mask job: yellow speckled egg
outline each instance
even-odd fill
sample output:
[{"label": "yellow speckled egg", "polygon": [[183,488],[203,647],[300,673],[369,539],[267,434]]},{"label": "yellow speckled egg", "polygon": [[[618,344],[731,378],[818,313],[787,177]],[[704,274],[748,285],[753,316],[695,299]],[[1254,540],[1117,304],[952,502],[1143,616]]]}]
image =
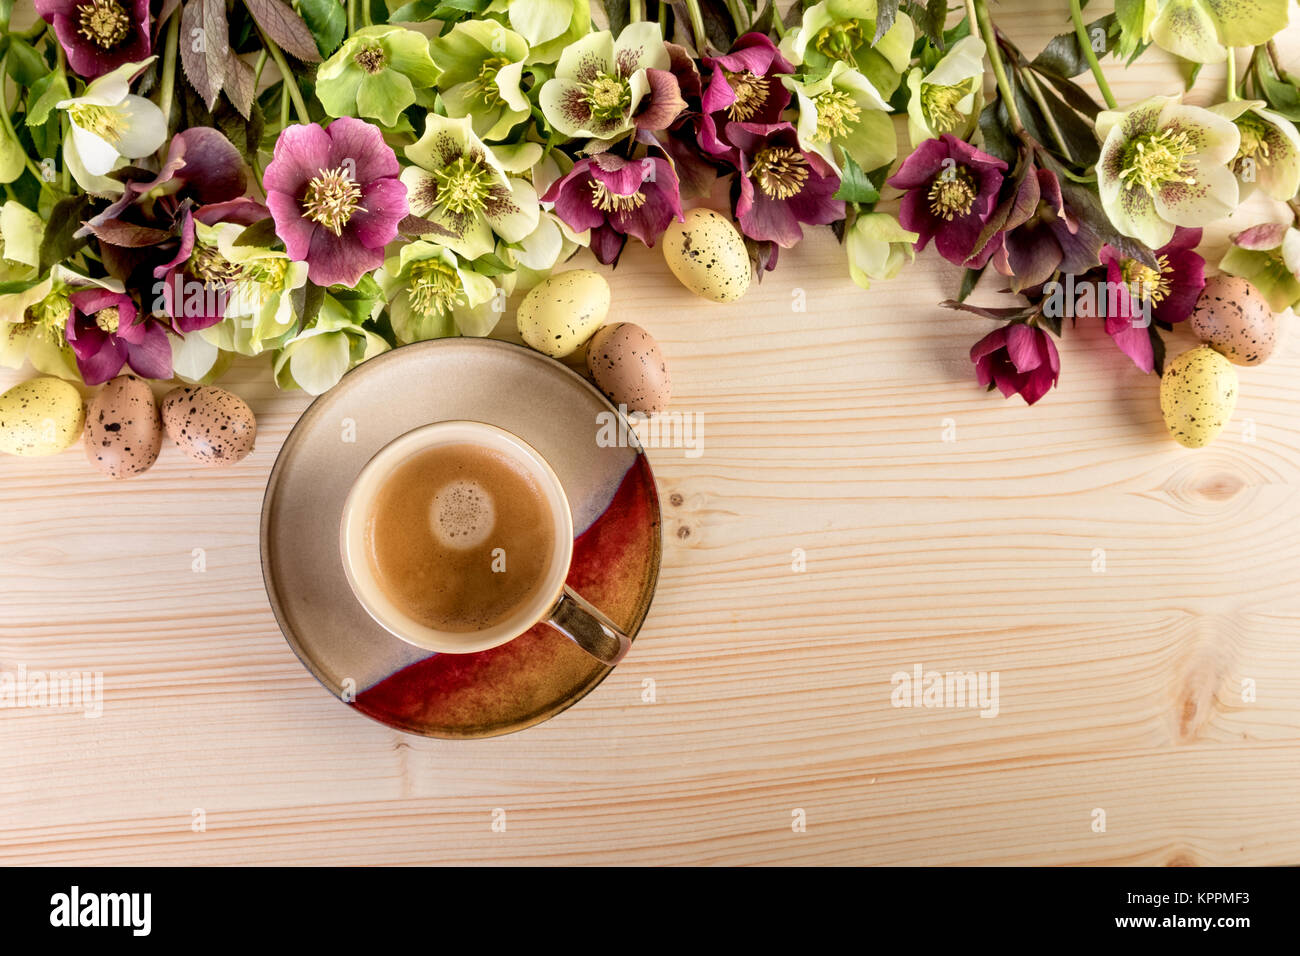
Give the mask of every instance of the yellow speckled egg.
[{"label": "yellow speckled egg", "polygon": [[1172,437],[1186,447],[1203,447],[1212,441],[1226,425],[1235,408],[1238,391],[1238,376],[1229,360],[1209,346],[1200,346],[1180,355],[1165,367],[1160,387],[1160,403],[1163,417]]},{"label": "yellow speckled egg", "polygon": [[0,395],[0,452],[23,456],[43,456],[57,453],[73,445],[81,435],[84,422],[84,409],[80,393],[69,383],[56,378],[46,377],[23,382]]},{"label": "yellow speckled egg", "polygon": [[670,269],[684,287],[697,295],[716,302],[730,302],[741,298],[748,289],[751,279],[750,260],[740,233],[726,216],[710,209],[696,208],[686,211],[684,222],[671,221],[662,239],[663,254]]},{"label": "yellow speckled egg", "polygon": [[576,269],[550,276],[532,289],[520,304],[517,314],[517,325],[523,340],[531,347],[557,359],[569,356],[585,343],[604,322],[610,308],[611,298],[610,288],[602,276],[590,270]]},{"label": "yellow speckled egg", "polygon": [[1208,278],[1190,320],[1190,327],[1197,337],[1223,354],[1234,364],[1247,366],[1261,364],[1272,354],[1277,340],[1277,322],[1273,312],[1262,295],[1244,278],[1225,274]]}]

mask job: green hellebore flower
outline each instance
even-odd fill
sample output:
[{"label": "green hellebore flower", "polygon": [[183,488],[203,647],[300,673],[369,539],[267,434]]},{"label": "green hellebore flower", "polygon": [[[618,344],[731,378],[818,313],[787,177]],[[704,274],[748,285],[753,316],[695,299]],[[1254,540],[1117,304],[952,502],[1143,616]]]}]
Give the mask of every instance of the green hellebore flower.
[{"label": "green hellebore flower", "polygon": [[428,38],[419,32],[398,26],[382,25],[357,30],[318,70],[316,92],[327,113],[332,117],[355,116],[374,119],[388,127],[396,125],[401,112],[416,102],[420,91],[426,91],[437,80],[438,70],[430,56]]},{"label": "green hellebore flower", "polygon": [[800,26],[790,30],[779,44],[780,52],[792,63],[806,66],[806,72],[815,76],[829,71],[834,61],[842,61],[861,72],[884,98],[891,96],[910,60],[914,37],[914,28],[910,16],[898,16],[876,45],[871,42],[875,32],[878,7],[876,0],[823,0],[804,11]]},{"label": "green hellebore flower", "polygon": [[1264,223],[1232,236],[1232,243],[1218,266],[1223,272],[1245,278],[1264,296],[1272,310],[1276,312],[1300,305],[1300,230],[1280,223]]},{"label": "green hellebore flower", "polygon": [[448,33],[434,40],[429,48],[432,60],[440,71],[437,86],[449,117],[471,117],[474,133],[487,142],[505,138],[514,126],[530,115],[530,104],[521,87],[523,68],[529,52],[528,43],[522,36],[494,21],[466,20],[458,24]]},{"label": "green hellebore flower", "polygon": [[820,154],[838,173],[841,167],[838,153],[847,154],[863,170],[874,170],[889,163],[896,157],[897,141],[887,103],[866,77],[842,61],[836,61],[826,75],[812,82],[785,76],[781,81],[797,98],[798,111],[797,134],[802,148]]},{"label": "green hellebore flower", "polygon": [[391,257],[375,276],[389,303],[391,324],[398,341],[403,344],[460,334],[481,337],[489,334],[503,314],[505,298],[491,279],[473,271],[472,264],[463,262],[449,249],[431,242],[418,241],[403,245],[396,257]]},{"label": "green hellebore flower", "polygon": [[1176,226],[1202,227],[1228,214],[1239,202],[1237,179],[1228,165],[1240,148],[1240,134],[1231,121],[1206,109],[1183,104],[1178,97],[1154,96],[1124,111],[1103,111],[1096,117],[1095,132],[1103,146],[1096,166],[1100,199],[1107,216],[1118,231],[1157,249],[1170,242]]},{"label": "green hellebore flower", "polygon": [[39,251],[44,233],[44,220],[17,201],[9,200],[0,209],[0,283],[31,280],[35,278],[39,264]]},{"label": "green hellebore flower", "polygon": [[407,187],[410,213],[436,222],[439,231],[428,235],[466,260],[476,259],[492,251],[497,237],[509,242],[517,241],[535,230],[540,210],[536,192],[527,181],[506,174],[534,163],[541,146],[532,144],[496,149],[487,146],[474,134],[469,116],[455,119],[429,113],[424,134],[419,141],[405,148],[405,156],[414,164],[402,170],[400,179]]},{"label": "green hellebore flower", "polygon": [[1272,198],[1282,201],[1293,199],[1300,188],[1300,133],[1290,120],[1266,108],[1267,104],[1260,100],[1234,100],[1209,107],[1210,111],[1233,121],[1240,133],[1240,147],[1230,165],[1238,179],[1241,199],[1245,199],[1257,184]]},{"label": "green hellebore flower", "polygon": [[125,289],[119,280],[109,278],[99,279],[83,276],[56,264],[44,279],[7,283],[0,287],[0,365],[18,369],[26,359],[38,372],[74,381],[81,380],[73,351],[66,341],[65,328],[71,309],[69,296],[79,288],[97,287],[120,293]]},{"label": "green hellebore flower", "polygon": [[237,269],[237,276],[227,289],[223,321],[198,333],[220,349],[250,356],[279,347],[290,336],[297,321],[291,294],[307,282],[308,264],[304,261],[291,261],[285,252],[267,246],[235,245],[245,228],[235,223],[222,223],[212,227],[196,222],[196,244],[215,248],[224,261]]},{"label": "green hellebore flower", "polygon": [[493,16],[504,16],[514,31],[521,35],[530,47],[526,63],[555,63],[567,48],[592,32],[589,0],[492,0],[484,13]]},{"label": "green hellebore flower", "polygon": [[923,141],[949,133],[961,139],[968,139],[975,130],[983,103],[984,56],[986,51],[984,42],[977,36],[969,35],[958,40],[927,76],[918,68],[913,69],[906,78],[910,94],[907,108],[909,136],[914,149]]},{"label": "green hellebore flower", "polygon": [[1287,25],[1289,0],[1130,0],[1142,8],[1131,15],[1133,21],[1145,27],[1145,39],[1173,54],[1197,63],[1215,63],[1225,61],[1228,47],[1252,46],[1264,43]]},{"label": "green hellebore flower", "polygon": [[863,289],[869,289],[871,279],[887,280],[895,277],[905,264],[915,259],[915,243],[920,236],[916,233],[902,228],[894,216],[881,212],[872,212],[859,215],[847,232],[845,240],[851,278]]},{"label": "green hellebore flower", "polygon": [[349,369],[387,350],[389,346],[382,338],[362,326],[365,317],[327,293],[324,298],[319,312],[311,326],[288,341],[277,355],[273,366],[277,385],[283,389],[298,387],[309,394],[319,395],[335,385]]}]

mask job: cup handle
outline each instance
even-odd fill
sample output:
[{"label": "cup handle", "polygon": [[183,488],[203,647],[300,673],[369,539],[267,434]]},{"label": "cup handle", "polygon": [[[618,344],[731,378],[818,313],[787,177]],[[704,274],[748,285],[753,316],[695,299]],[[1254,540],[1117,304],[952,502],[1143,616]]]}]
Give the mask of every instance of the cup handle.
[{"label": "cup handle", "polygon": [[569,587],[565,585],[562,595],[552,610],[547,622],[600,662],[611,667],[620,662],[630,649],[631,641],[613,622]]}]

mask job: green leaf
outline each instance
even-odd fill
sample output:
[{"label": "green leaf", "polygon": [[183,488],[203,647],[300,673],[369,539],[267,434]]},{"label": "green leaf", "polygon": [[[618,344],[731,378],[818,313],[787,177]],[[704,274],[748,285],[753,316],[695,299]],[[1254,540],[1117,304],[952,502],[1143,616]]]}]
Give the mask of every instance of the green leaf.
[{"label": "green leaf", "polygon": [[888,30],[892,27],[897,15],[901,0],[877,0],[876,30],[872,41],[873,45],[879,42]]},{"label": "green leaf", "polygon": [[321,57],[328,57],[342,42],[346,29],[346,15],[343,7],[338,0],[298,0],[297,9],[311,32]]},{"label": "green leaf", "polygon": [[44,58],[28,42],[14,35],[10,40],[7,55],[8,73],[20,87],[30,86],[46,75],[50,68]]},{"label": "green leaf", "polygon": [[38,126],[44,124],[56,102],[70,98],[71,95],[64,70],[54,70],[32,84],[27,96],[26,121],[27,126]]},{"label": "green leaf", "polygon": [[44,273],[55,264],[67,260],[89,241],[90,237],[74,238],[74,234],[81,228],[83,220],[89,216],[93,201],[89,195],[82,194],[61,200],[55,205],[48,220],[49,224],[43,237],[40,249],[40,273]]},{"label": "green leaf", "polygon": [[243,0],[244,4],[266,35],[284,51],[300,61],[308,63],[321,61],[314,37],[304,21],[294,10],[281,0]]},{"label": "green leaf", "polygon": [[630,0],[602,0],[602,6],[605,12],[611,33],[615,36],[619,35],[630,19]]},{"label": "green leaf", "polygon": [[846,202],[863,203],[876,203],[880,197],[879,191],[855,161],[845,154],[840,187],[832,198]]},{"label": "green leaf", "polygon": [[1185,91],[1191,90],[1204,64],[1203,63],[1187,61],[1180,61],[1179,65],[1180,69],[1184,76]]},{"label": "green leaf", "polygon": [[965,268],[959,290],[957,301],[964,302],[974,289],[987,266],[983,266],[978,268]]},{"label": "green leaf", "polygon": [[268,248],[273,245],[278,238],[275,231],[274,220],[268,217],[252,224],[245,228],[235,239],[233,245],[242,246]]},{"label": "green leaf", "polygon": [[0,31],[8,32],[13,6],[13,0],[0,0]]},{"label": "green leaf", "polygon": [[984,151],[1009,164],[1015,163],[1018,153],[1015,136],[1010,131],[1007,112],[999,97],[985,107],[979,118],[979,127],[983,135],[984,143]]},{"label": "green leaf", "polygon": [[195,42],[179,43],[183,72],[208,109],[212,110],[217,101],[226,77],[229,49],[226,9],[223,0],[187,0],[182,9],[180,31],[184,37],[193,37]]},{"label": "green leaf", "polygon": [[1266,55],[1261,52],[1255,54],[1255,73],[1262,96],[1275,111],[1293,121],[1300,120],[1300,93],[1294,85],[1283,81],[1278,77]]},{"label": "green leaf", "polygon": [[946,49],[943,29],[947,11],[946,0],[928,0],[923,4],[917,0],[903,0],[902,9],[910,17],[920,33],[927,38],[934,47],[941,50]]},{"label": "green leaf", "polygon": [[[1074,31],[1054,37],[1032,62],[1034,67],[1053,72],[1064,77],[1073,77],[1091,68]],[[1110,14],[1086,24],[1086,32],[1091,37],[1100,39],[1104,44],[1104,50],[1097,50],[1094,45],[1093,53],[1099,57],[1113,49],[1116,37],[1114,29],[1115,15]]]}]

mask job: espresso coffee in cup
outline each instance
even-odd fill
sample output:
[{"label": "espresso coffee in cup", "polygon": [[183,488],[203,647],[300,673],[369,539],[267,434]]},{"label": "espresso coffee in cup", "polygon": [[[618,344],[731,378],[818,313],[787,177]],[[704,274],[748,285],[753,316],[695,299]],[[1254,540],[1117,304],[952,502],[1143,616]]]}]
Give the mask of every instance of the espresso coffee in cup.
[{"label": "espresso coffee in cup", "polygon": [[345,501],[340,530],[340,552],[346,577],[355,597],[371,618],[394,636],[426,650],[449,653],[472,653],[498,647],[545,621],[603,664],[614,665],[626,654],[631,641],[615,624],[565,584],[573,553],[573,520],[562,484],[546,460],[521,438],[495,426],[471,421],[446,421],[415,428],[386,445],[362,468]]},{"label": "espresso coffee in cup", "polygon": [[428,448],[416,453],[396,467],[377,490],[367,517],[367,553],[376,581],[386,597],[412,619],[428,627],[451,632],[476,632],[500,623],[534,599],[543,584],[554,550],[554,523],[545,494],[531,474],[502,452],[479,444],[462,442]]}]

